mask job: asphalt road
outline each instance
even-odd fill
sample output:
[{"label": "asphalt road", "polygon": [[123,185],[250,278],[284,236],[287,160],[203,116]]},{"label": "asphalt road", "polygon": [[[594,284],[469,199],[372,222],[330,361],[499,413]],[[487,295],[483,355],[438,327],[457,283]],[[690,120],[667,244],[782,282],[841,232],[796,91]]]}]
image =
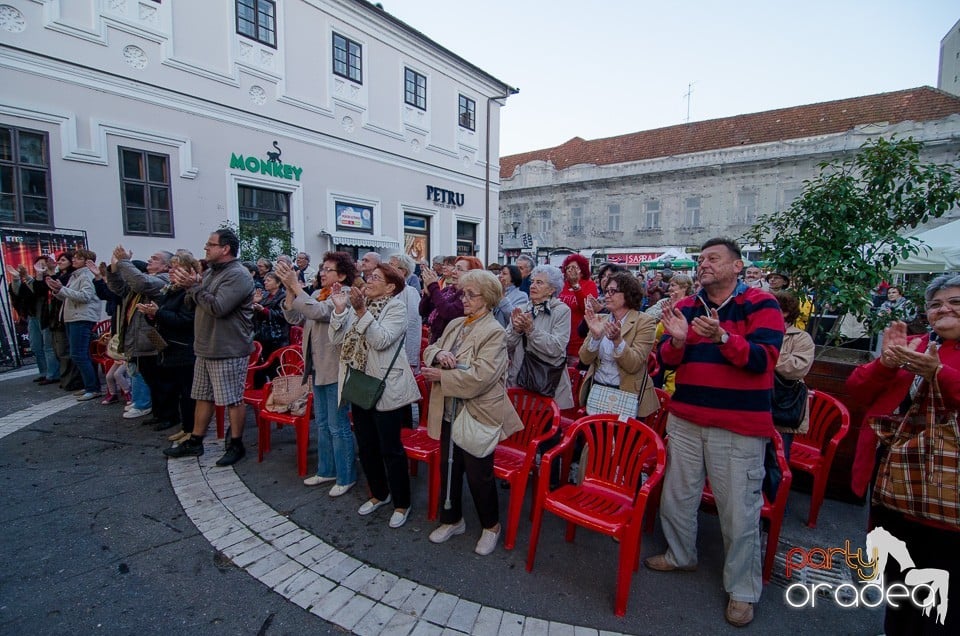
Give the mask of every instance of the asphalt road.
[{"label": "asphalt road", "polygon": [[[0,439],[0,538],[0,634],[245,634],[344,633],[339,629],[271,591],[212,547],[185,515],[172,489],[162,453],[166,436],[120,416],[121,409],[92,403],[72,405]],[[425,520],[426,466],[413,481],[414,507],[407,525],[397,531],[387,528],[388,511],[361,518],[354,512],[366,495],[362,482],[344,498],[329,499],[324,488],[305,488],[296,474],[293,431],[274,432],[273,451],[257,463],[256,434],[251,421],[245,436],[249,456],[234,468],[247,487],[282,515],[355,558],[436,589],[511,612],[595,629],[634,634],[877,634],[883,631],[881,611],[839,608],[831,599],[818,599],[815,608],[795,609],[785,603],[782,576],[766,587],[753,624],[740,631],[722,621],[726,598],[721,585],[722,544],[715,516],[700,514],[700,566],[696,573],[656,573],[643,568],[634,576],[627,616],[619,619],[611,612],[618,545],[605,537],[581,530],[573,544],[563,542],[563,525],[546,517],[533,573],[524,571],[530,525],[525,511],[515,549],[480,558],[471,551],[480,531],[472,505],[465,505],[466,534],[438,547],[426,540],[434,524]],[[864,510],[857,506],[826,501],[816,531],[803,526],[809,499],[797,491],[791,497],[782,539],[792,545],[826,547],[863,542]],[[0,418],[66,395],[55,387],[39,387],[27,378],[0,377]],[[643,538],[642,556],[659,553],[665,548],[659,529]],[[501,508],[505,517],[508,492],[502,490]]]}]

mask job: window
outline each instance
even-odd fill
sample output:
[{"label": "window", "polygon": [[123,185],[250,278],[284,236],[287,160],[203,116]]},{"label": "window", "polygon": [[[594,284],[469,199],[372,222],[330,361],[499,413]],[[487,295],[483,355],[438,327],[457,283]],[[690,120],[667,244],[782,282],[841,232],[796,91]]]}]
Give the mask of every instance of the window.
[{"label": "window", "polygon": [[362,85],[362,49],[361,45],[334,32],[333,37],[333,70],[334,74],[344,77]]},{"label": "window", "polygon": [[755,190],[741,190],[737,196],[738,217],[746,224],[751,224],[756,221],[757,213],[757,205],[758,195]]},{"label": "window", "polygon": [[169,156],[126,148],[119,148],[122,195],[122,205],[124,229],[124,234],[155,236],[174,236],[173,225],[169,163]]},{"label": "window", "polygon": [[476,254],[477,224],[462,221],[457,221],[457,239],[456,256],[472,256]]},{"label": "window", "polygon": [[553,220],[549,213],[544,213],[539,220],[540,232],[545,234],[547,233],[551,233],[553,229]]},{"label": "window", "polygon": [[575,234],[583,233],[584,229],[583,215],[583,211],[582,207],[575,207],[571,209],[571,232]]},{"label": "window", "polygon": [[237,33],[274,48],[276,48],[276,33],[275,0],[236,0]]},{"label": "window", "polygon": [[406,67],[405,72],[405,77],[404,100],[406,104],[413,106],[422,110],[426,110],[426,77]]},{"label": "window", "polygon": [[648,229],[655,229],[660,228],[660,203],[658,199],[645,201],[645,227]]},{"label": "window", "polygon": [[342,201],[335,201],[335,221],[336,229],[357,232],[373,233],[373,223],[374,211],[372,206]]},{"label": "window", "polygon": [[283,227],[289,229],[289,194],[285,192],[259,188],[242,185],[238,185],[238,203],[239,221],[241,226],[250,224],[269,223],[278,223]]},{"label": "window", "polygon": [[475,101],[463,95],[459,95],[459,103],[458,118],[459,126],[471,130],[475,130],[475,123],[476,105]]},{"label": "window", "polygon": [[52,220],[50,194],[49,154],[46,133],[4,127],[0,127],[0,223],[51,226]]},{"label": "window", "polygon": [[694,197],[687,197],[685,200],[685,226],[690,227],[701,227],[701,222],[700,216],[701,208],[701,199],[698,195]]},{"label": "window", "polygon": [[613,204],[608,206],[608,224],[607,231],[620,231],[621,227],[621,212],[619,204]]},{"label": "window", "polygon": [[793,202],[795,200],[801,196],[802,192],[802,188],[788,188],[783,191],[783,200],[782,209],[789,209]]}]

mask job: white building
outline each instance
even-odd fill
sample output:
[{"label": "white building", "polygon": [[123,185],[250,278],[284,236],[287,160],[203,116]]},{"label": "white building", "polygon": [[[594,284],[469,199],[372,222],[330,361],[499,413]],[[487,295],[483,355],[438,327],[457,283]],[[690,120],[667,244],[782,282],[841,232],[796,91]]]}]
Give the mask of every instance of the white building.
[{"label": "white building", "polygon": [[[691,123],[594,140],[574,138],[559,146],[501,158],[500,205],[503,253],[509,259],[523,251],[536,253],[541,259],[570,251],[601,253],[603,259],[636,265],[635,255],[648,259],[672,246],[695,251],[703,241],[717,235],[739,237],[763,214],[786,208],[802,191],[804,181],[817,175],[819,163],[849,156],[871,137],[911,137],[924,143],[923,161],[956,162],[960,152],[960,97],[928,87],[920,88]],[[935,223],[945,223],[959,214],[954,209]]]},{"label": "white building", "polygon": [[960,19],[941,40],[940,47],[938,82],[938,88],[956,95],[960,95]]},{"label": "white building", "polygon": [[496,256],[498,194],[499,108],[515,90],[370,3],[360,0],[1,0],[0,9],[0,222],[5,233],[85,229],[89,244],[104,261],[119,242],[142,258],[157,250],[185,247],[199,255],[208,233],[225,223],[278,220],[293,230],[295,248],[315,255],[338,248],[359,252],[405,248],[420,258],[453,252]]}]

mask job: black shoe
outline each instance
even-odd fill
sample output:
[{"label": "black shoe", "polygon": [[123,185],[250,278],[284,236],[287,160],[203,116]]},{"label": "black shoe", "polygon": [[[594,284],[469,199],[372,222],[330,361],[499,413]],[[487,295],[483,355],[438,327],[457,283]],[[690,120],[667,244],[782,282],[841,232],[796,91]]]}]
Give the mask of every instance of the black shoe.
[{"label": "black shoe", "polygon": [[162,418],[158,417],[152,417],[140,422],[144,425],[148,425],[152,426],[160,423],[166,421]]},{"label": "black shoe", "polygon": [[45,380],[46,379],[44,375],[43,377],[42,375],[33,379],[33,382],[38,383],[39,383]]},{"label": "black shoe", "polygon": [[153,427],[153,431],[162,431],[170,428],[176,426],[180,426],[179,422],[171,420],[156,420]]},{"label": "black shoe", "polygon": [[189,457],[198,457],[203,455],[204,451],[202,438],[197,438],[192,436],[178,445],[163,450],[164,455],[174,458]]},{"label": "black shoe", "polygon": [[241,439],[231,439],[228,445],[225,453],[216,463],[217,466],[229,466],[234,464],[245,456],[245,449]]}]

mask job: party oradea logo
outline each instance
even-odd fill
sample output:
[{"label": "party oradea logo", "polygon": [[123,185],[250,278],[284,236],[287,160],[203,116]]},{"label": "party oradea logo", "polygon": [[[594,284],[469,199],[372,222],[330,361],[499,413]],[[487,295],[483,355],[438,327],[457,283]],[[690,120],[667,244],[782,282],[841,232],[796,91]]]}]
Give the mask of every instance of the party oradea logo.
[{"label": "party oradea logo", "polygon": [[[853,608],[860,607],[875,608],[885,603],[896,609],[909,602],[921,610],[924,616],[932,617],[943,626],[947,615],[948,601],[949,571],[935,568],[917,568],[904,541],[900,540],[879,525],[867,534],[865,555],[862,548],[852,549],[849,539],[843,547],[809,549],[794,547],[787,552],[785,574],[788,584],[785,594],[785,601],[793,608],[815,607],[818,594],[827,596],[839,606]],[[859,577],[859,584],[845,582],[837,585],[823,582],[808,583],[790,582],[793,574],[802,569],[827,570],[833,568],[836,555]],[[890,558],[897,562],[904,581],[885,585],[883,573]]]}]

